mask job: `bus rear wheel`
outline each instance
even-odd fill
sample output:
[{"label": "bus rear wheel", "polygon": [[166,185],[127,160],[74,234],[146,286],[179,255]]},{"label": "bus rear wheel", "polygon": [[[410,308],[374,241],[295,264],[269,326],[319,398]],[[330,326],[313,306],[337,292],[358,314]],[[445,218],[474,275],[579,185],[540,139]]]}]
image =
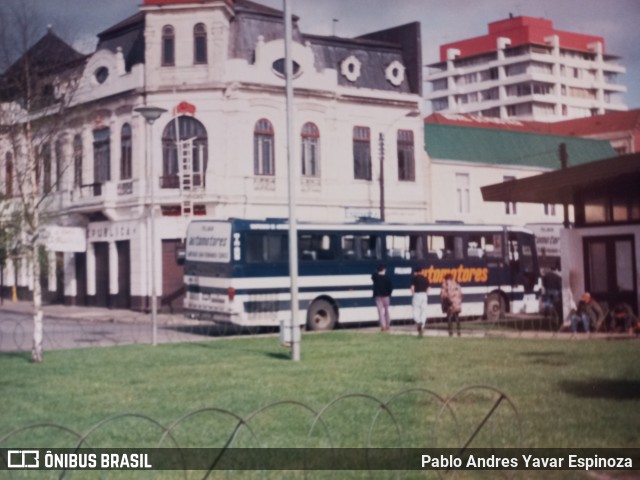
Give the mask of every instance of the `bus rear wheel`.
[{"label": "bus rear wheel", "polygon": [[307,314],[307,326],[309,330],[317,331],[330,330],[334,328],[337,322],[337,313],[333,305],[327,300],[320,299],[313,302],[309,308]]},{"label": "bus rear wheel", "polygon": [[485,301],[485,315],[487,320],[491,322],[496,322],[503,318],[506,311],[505,303],[503,298],[498,292],[494,292],[489,294]]}]

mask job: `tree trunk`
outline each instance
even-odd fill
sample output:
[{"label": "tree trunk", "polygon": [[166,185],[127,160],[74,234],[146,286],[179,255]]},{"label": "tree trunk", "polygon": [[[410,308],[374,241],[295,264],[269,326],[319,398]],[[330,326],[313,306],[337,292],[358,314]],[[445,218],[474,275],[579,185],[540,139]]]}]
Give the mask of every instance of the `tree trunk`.
[{"label": "tree trunk", "polygon": [[33,317],[34,327],[32,352],[31,359],[33,363],[42,363],[43,359],[43,319],[42,302],[40,278],[40,270],[41,270],[38,253],[38,248],[36,244],[32,247],[35,251],[33,262],[33,269],[32,269],[34,278],[33,287],[33,301],[34,313]]},{"label": "tree trunk", "polygon": [[43,363],[43,325],[42,296],[40,280],[40,272],[41,268],[39,255],[38,238],[40,224],[39,207],[38,203],[39,197],[39,183],[36,173],[38,160],[33,147],[32,129],[31,120],[28,119],[25,126],[26,130],[27,149],[28,163],[31,167],[30,171],[31,189],[28,196],[27,205],[25,209],[30,219],[28,223],[30,231],[30,242],[29,247],[32,264],[33,280],[33,318],[34,322],[32,354],[31,358],[34,363]]}]

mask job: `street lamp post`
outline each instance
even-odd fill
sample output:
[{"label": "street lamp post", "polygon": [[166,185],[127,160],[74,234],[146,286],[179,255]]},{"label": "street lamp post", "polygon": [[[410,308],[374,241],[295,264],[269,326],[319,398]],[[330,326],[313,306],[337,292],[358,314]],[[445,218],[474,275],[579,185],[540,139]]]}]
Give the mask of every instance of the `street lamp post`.
[{"label": "street lamp post", "polygon": [[[385,203],[385,180],[384,176],[385,144],[385,134],[381,132],[379,135],[378,143],[379,155],[379,165],[380,171],[379,175],[380,209],[380,220],[384,222],[386,220],[385,211],[386,208]],[[392,129],[398,121],[408,118],[414,118],[420,116],[421,112],[415,109],[404,114],[392,122],[390,129]]]},{"label": "street lamp post", "polygon": [[144,117],[147,127],[147,140],[146,157],[149,167],[150,185],[149,189],[150,201],[150,235],[151,239],[150,246],[151,280],[151,306],[152,328],[152,345],[157,345],[157,298],[155,265],[156,261],[155,248],[155,183],[156,179],[152,151],[152,143],[151,139],[152,131],[152,126],[157,119],[168,110],[162,108],[150,106],[144,106],[133,109]]},{"label": "street lamp post", "polygon": [[293,361],[300,362],[300,327],[298,319],[299,310],[298,291],[297,223],[296,204],[296,170],[296,164],[293,154],[293,104],[294,98],[293,81],[292,41],[293,17],[291,11],[291,0],[283,0],[283,4],[285,28],[285,55],[286,99],[287,151],[288,168],[289,226],[289,265],[291,284],[291,317],[290,321],[291,343],[292,348],[291,352]]}]

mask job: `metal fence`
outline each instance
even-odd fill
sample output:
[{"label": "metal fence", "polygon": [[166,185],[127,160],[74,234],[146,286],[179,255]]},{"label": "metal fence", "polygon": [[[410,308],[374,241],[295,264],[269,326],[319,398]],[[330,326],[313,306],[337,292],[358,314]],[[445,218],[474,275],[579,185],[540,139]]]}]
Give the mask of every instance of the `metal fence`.
[{"label": "metal fence", "polygon": [[[369,459],[356,471],[346,471],[333,464],[327,464],[333,457],[326,457],[317,469],[305,468],[310,464],[318,465],[310,455],[353,449],[449,449],[461,455],[469,449],[486,448],[523,448],[522,426],[517,408],[506,393],[486,384],[465,387],[449,397],[444,397],[426,388],[415,387],[401,391],[384,400],[364,393],[347,393],[319,407],[293,400],[285,400],[269,404],[245,415],[222,408],[210,407],[191,411],[172,421],[163,422],[140,413],[129,412],[103,419],[81,433],[71,426],[52,423],[41,423],[22,427],[0,436],[0,448],[14,448],[18,445],[45,445],[50,449],[164,448],[170,453],[197,449],[199,457],[195,463],[206,466],[194,468],[194,463],[177,461],[169,471],[144,472],[137,476],[117,471],[79,471],[69,470],[26,472],[0,469],[0,478],[199,478],[428,478],[449,477],[456,472],[436,471],[421,471],[415,468],[391,471],[374,469],[374,458]],[[269,449],[293,449],[304,452],[305,456],[284,471],[260,470],[230,470],[227,455],[236,449],[243,449],[245,459],[254,455],[260,464],[262,452],[274,453]],[[508,477],[510,472],[497,472],[499,476]]]}]

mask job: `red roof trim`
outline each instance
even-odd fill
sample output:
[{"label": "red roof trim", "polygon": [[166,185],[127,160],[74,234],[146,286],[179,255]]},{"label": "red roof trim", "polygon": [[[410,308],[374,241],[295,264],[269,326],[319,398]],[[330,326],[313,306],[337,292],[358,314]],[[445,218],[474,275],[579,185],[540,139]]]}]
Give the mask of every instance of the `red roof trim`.
[{"label": "red roof trim", "polygon": [[195,116],[196,112],[196,106],[185,101],[181,101],[175,108],[174,106],[174,115],[183,115],[187,114],[190,115]]},{"label": "red roof trim", "polygon": [[[178,4],[199,3],[203,3],[207,0],[144,0],[143,5],[169,5]],[[229,5],[233,4],[233,0],[225,0]]]},{"label": "red roof trim", "polygon": [[604,52],[605,41],[603,37],[555,30],[551,21],[543,18],[521,16],[489,23],[487,35],[481,36],[441,45],[440,50],[440,58],[443,63],[447,60],[447,49],[460,49],[460,58],[488,53],[496,51],[496,44],[498,37],[508,37],[511,41],[511,47],[530,44],[549,44],[545,39],[553,35],[558,35],[561,48],[587,52],[592,52],[590,45],[600,41]]}]

